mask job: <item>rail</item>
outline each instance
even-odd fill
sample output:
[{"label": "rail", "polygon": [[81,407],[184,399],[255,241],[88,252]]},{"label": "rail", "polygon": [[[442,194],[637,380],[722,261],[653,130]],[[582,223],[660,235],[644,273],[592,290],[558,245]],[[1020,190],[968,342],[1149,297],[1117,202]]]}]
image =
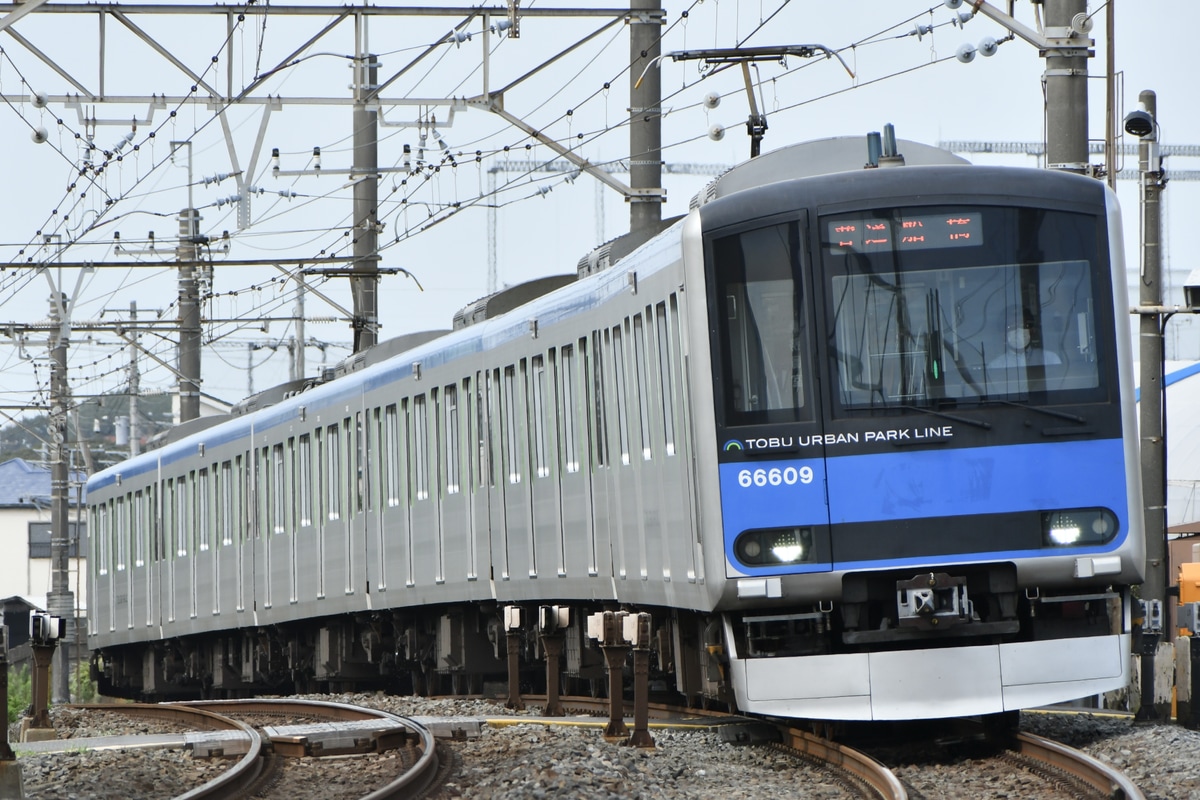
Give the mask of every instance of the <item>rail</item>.
[{"label": "rail", "polygon": [[399,724],[416,735],[416,748],[420,754],[412,766],[386,785],[363,796],[362,800],[395,800],[402,798],[420,796],[435,780],[441,767],[435,738],[431,731],[411,719],[380,710],[325,701],[277,699],[249,699],[245,700],[227,700],[193,701],[177,705],[195,708],[216,709],[239,715],[257,714],[283,716],[316,716],[343,722],[366,720],[379,720]]},{"label": "rail", "polygon": [[1117,800],[1145,800],[1145,796],[1139,788],[1122,773],[1109,767],[1102,762],[1084,753],[1051,740],[1028,733],[1019,733],[1016,738],[1017,751],[1022,755],[1044,763],[1061,770],[1095,789],[1100,796]]},{"label": "rail", "polygon": [[85,710],[169,720],[182,723],[197,729],[226,730],[239,731],[248,741],[247,750],[233,766],[208,782],[179,796],[174,800],[204,800],[208,798],[223,798],[240,796],[257,781],[263,766],[263,749],[261,737],[255,729],[243,723],[201,708],[191,708],[175,704],[84,704],[71,707]]}]

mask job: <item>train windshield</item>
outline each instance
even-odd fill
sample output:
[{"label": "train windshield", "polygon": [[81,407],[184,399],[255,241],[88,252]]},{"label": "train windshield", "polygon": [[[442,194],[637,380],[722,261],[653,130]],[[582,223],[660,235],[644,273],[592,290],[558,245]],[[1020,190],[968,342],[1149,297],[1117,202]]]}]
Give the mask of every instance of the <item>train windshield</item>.
[{"label": "train windshield", "polygon": [[799,268],[801,228],[795,220],[748,230],[713,240],[717,295],[722,305],[716,315],[720,329],[721,358],[724,365],[723,398],[728,424],[739,425],[812,419],[811,403],[807,397],[807,317]]},{"label": "train windshield", "polygon": [[1093,216],[1041,209],[943,207],[876,211],[822,219],[822,256],[825,261],[831,330],[830,355],[842,409],[937,407],[999,400],[1053,403],[1083,401],[1101,391],[1101,353],[1097,352],[1096,311],[1111,305],[1097,295],[1097,223]]}]

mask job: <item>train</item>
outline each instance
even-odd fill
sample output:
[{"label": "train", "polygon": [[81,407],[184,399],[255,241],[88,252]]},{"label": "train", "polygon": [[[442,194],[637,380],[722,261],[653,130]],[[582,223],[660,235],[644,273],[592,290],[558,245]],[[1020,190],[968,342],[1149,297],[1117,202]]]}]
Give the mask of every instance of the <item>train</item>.
[{"label": "train", "polygon": [[1145,556],[1120,208],[1104,182],[1059,171],[976,165],[933,147],[903,140],[877,159],[861,137],[844,136],[787,146],[732,168],[695,196],[687,213],[640,242],[623,236],[583,256],[575,271],[510,288],[465,307],[448,330],[408,334],[352,356],[324,373],[247,399],[229,415],[181,425],[165,443],[89,478],[88,638],[101,693],[150,699],[372,688],[398,692],[474,694],[494,689],[514,653],[525,691],[544,682],[546,624],[560,626],[564,689],[602,694],[606,665],[588,624],[604,611],[650,614],[651,688],[691,703],[796,719],[863,721],[1006,715],[1027,707],[1091,697],[1130,685],[1131,633]]}]

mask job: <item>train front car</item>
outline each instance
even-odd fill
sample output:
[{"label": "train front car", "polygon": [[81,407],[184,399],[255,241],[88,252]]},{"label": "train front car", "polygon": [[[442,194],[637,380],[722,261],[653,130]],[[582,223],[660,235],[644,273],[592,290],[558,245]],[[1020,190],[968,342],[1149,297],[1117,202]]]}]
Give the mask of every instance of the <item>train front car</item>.
[{"label": "train front car", "polygon": [[727,665],[739,707],[747,711],[823,719],[910,719],[998,713],[1120,689],[1130,682],[1130,585],[1141,582],[1144,557],[1120,220],[1113,195],[1099,181],[1048,171],[959,166],[867,170],[782,182],[726,195],[699,208],[711,354],[717,476],[726,579],[721,604]]}]

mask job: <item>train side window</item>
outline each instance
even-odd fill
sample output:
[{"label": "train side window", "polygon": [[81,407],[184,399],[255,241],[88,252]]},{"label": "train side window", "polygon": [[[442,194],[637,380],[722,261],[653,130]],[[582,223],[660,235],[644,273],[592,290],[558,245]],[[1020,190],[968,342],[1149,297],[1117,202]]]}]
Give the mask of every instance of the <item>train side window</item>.
[{"label": "train side window", "polygon": [[560,378],[561,384],[560,397],[563,432],[561,445],[563,462],[566,473],[575,473],[580,471],[579,454],[579,436],[576,405],[577,399],[576,383],[578,372],[578,366],[574,346],[566,345],[561,348],[561,363]]},{"label": "train side window", "polygon": [[509,366],[504,369],[502,396],[503,429],[502,456],[508,482],[512,484],[520,483],[522,477],[517,453],[518,437],[518,429],[516,409],[517,393],[515,367]]},{"label": "train side window", "polygon": [[533,458],[535,474],[539,477],[546,477],[550,474],[546,442],[545,397],[545,371],[544,360],[542,356],[538,355],[531,359],[531,395],[532,407],[531,411],[533,442]]},{"label": "train side window", "polygon": [[642,314],[635,314],[632,319],[633,343],[633,376],[634,390],[638,401],[637,406],[641,447],[643,460],[651,460],[652,453],[650,429],[651,425],[648,396],[650,392],[650,371],[648,367],[649,355],[644,329],[644,319]]},{"label": "train side window", "polygon": [[285,508],[287,496],[286,487],[286,478],[284,458],[284,449],[281,442],[272,446],[271,485],[271,533],[278,535],[286,532]]},{"label": "train side window", "polygon": [[593,437],[595,466],[601,467],[608,463],[608,432],[605,393],[605,361],[604,354],[609,334],[607,330],[592,332],[593,341],[589,360],[587,351],[583,350],[585,369],[585,390],[590,390],[590,402],[584,404],[592,412],[594,431]]},{"label": "train side window", "polygon": [[326,491],[326,511],[328,520],[338,520],[341,516],[341,509],[340,492],[341,482],[339,436],[339,429],[337,424],[332,424],[326,430],[325,446],[326,464],[324,480]]},{"label": "train side window", "polygon": [[221,464],[217,491],[220,505],[220,516],[219,527],[222,546],[230,546],[233,542],[233,527],[236,486],[233,480],[233,470],[231,461],[226,461]]},{"label": "train side window", "polygon": [[189,551],[188,541],[189,537],[189,515],[188,501],[189,495],[187,478],[181,474],[175,482],[174,517],[176,536],[176,555],[182,557],[188,555]]},{"label": "train side window", "polygon": [[138,490],[134,495],[133,501],[134,505],[133,555],[135,567],[144,567],[146,558],[146,535],[147,525],[145,496],[143,490]]},{"label": "train side window", "polygon": [[393,404],[384,408],[383,427],[383,456],[382,460],[384,493],[386,493],[386,505],[391,508],[400,504],[400,478],[397,460],[400,451],[398,433],[397,405]]},{"label": "train side window", "polygon": [[313,515],[312,498],[312,451],[310,434],[306,433],[299,436],[296,458],[296,468],[297,508],[300,527],[308,527],[312,525]]},{"label": "train side window", "polygon": [[375,450],[374,446],[370,413],[358,412],[357,417],[359,431],[358,440],[359,447],[358,462],[359,483],[361,498],[361,507],[368,511],[373,510],[373,488],[372,471],[374,467],[373,454]]},{"label": "train side window", "polygon": [[196,487],[196,524],[198,537],[198,550],[202,552],[210,549],[211,539],[209,505],[210,495],[208,479],[210,474],[208,468],[199,469]]},{"label": "train side window", "polygon": [[476,385],[469,376],[462,380],[462,390],[465,401],[465,407],[463,413],[463,419],[465,423],[465,435],[463,436],[462,465],[467,493],[473,493],[478,487],[477,463],[475,459],[474,449],[477,445],[477,407],[478,401]]},{"label": "train side window", "polygon": [[236,477],[234,519],[239,534],[238,545],[247,539],[246,523],[247,519],[246,513],[248,492],[248,478],[246,462],[248,456],[238,455],[235,459],[235,473]]},{"label": "train side window", "polygon": [[711,249],[717,292],[712,307],[718,328],[718,349],[722,363],[718,389],[723,402],[727,424],[737,425],[812,419],[807,384],[808,323],[800,268],[801,248],[798,223],[785,222],[714,239]]},{"label": "train side window", "polygon": [[444,497],[445,493],[444,451],[446,444],[444,425],[444,408],[441,391],[436,387],[430,389],[427,410],[429,417],[427,425],[427,435],[432,437],[427,464],[429,469],[429,487],[430,496]]},{"label": "train side window", "polygon": [[114,552],[114,571],[121,572],[125,570],[126,563],[125,544],[125,537],[128,529],[126,517],[126,508],[125,497],[117,497],[115,503],[114,526],[114,533],[113,540],[115,545]]},{"label": "train side window", "polygon": [[106,556],[108,544],[112,533],[109,523],[110,519],[109,504],[105,503],[97,506],[97,518],[95,527],[98,534],[95,538],[94,553],[92,554],[96,561],[98,575],[108,575],[108,565]]},{"label": "train side window", "polygon": [[459,450],[460,446],[458,392],[456,384],[444,387],[443,400],[445,423],[445,456],[446,494],[456,494],[460,492],[460,467]]},{"label": "train side window", "polygon": [[679,337],[678,325],[679,321],[676,294],[671,294],[670,299],[670,313],[666,303],[659,303],[656,308],[655,317],[657,336],[657,349],[660,385],[659,396],[662,404],[665,450],[667,456],[675,456],[675,408],[677,400],[675,382],[678,360],[675,353],[675,347]]},{"label": "train side window", "polygon": [[612,329],[612,349],[614,368],[618,434],[621,463],[626,466],[630,464],[629,425],[626,392],[626,360],[621,326],[617,326]]},{"label": "train side window", "polygon": [[149,531],[151,548],[150,560],[155,562],[164,560],[166,549],[164,538],[164,521],[162,515],[162,492],[157,481],[150,485],[148,494],[149,516],[152,526]]},{"label": "train side window", "polygon": [[426,412],[426,399],[424,395],[419,395],[413,398],[413,427],[412,470],[414,488],[416,500],[424,500],[429,498],[428,474],[427,470],[428,462],[428,422]]},{"label": "train side window", "polygon": [[352,421],[349,417],[344,422],[348,439],[347,456],[349,463],[347,472],[348,482],[348,488],[354,513],[362,513],[366,505],[366,492],[364,471],[367,466],[365,459],[364,442],[365,433],[361,411],[358,411]]},{"label": "train side window", "polygon": [[486,468],[490,486],[495,487],[499,483],[502,470],[501,460],[503,456],[502,441],[503,437],[500,407],[501,382],[499,369],[494,369],[487,372],[487,386],[486,397],[482,404],[484,417],[481,421],[480,432],[485,444]]}]

